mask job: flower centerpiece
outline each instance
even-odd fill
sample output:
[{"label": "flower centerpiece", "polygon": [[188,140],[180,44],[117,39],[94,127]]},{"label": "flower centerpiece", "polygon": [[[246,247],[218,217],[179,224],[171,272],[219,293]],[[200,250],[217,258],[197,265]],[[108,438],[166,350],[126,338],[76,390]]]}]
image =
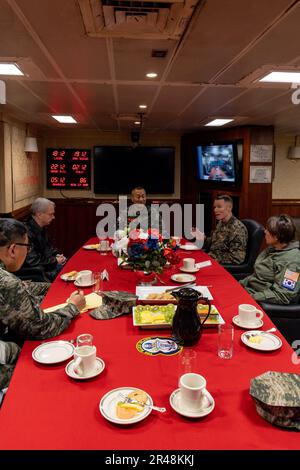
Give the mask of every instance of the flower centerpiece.
[{"label": "flower centerpiece", "polygon": [[134,270],[142,271],[145,273],[162,273],[163,269],[168,262],[171,264],[176,264],[179,260],[176,254],[177,245],[175,240],[164,239],[157,229],[150,229],[146,232],[136,229],[130,231],[126,236],[126,232],[118,233],[115,238],[115,242],[113,246],[114,251],[118,252],[121,259],[120,265],[124,264],[128,265]]}]

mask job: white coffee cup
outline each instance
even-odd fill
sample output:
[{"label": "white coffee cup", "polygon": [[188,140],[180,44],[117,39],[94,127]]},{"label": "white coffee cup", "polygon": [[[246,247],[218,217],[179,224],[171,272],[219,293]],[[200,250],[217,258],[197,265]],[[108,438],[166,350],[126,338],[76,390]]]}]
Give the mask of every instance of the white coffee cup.
[{"label": "white coffee cup", "polygon": [[263,316],[263,312],[259,310],[254,306],[250,304],[240,304],[238,308],[238,314],[240,322],[245,325],[255,325]]},{"label": "white coffee cup", "polygon": [[207,400],[204,393],[206,389],[206,379],[199,374],[195,373],[186,373],[180,377],[179,381],[180,393],[180,404],[181,408],[191,411],[197,411],[202,408],[205,404]]},{"label": "white coffee cup", "polygon": [[193,270],[195,267],[195,259],[193,258],[184,258],[183,261],[183,268],[187,270]]},{"label": "white coffee cup", "polygon": [[79,284],[85,285],[90,284],[92,283],[93,275],[92,271],[90,270],[81,270],[76,277],[76,282]]},{"label": "white coffee cup", "polygon": [[74,355],[74,364],[73,366],[74,372],[80,376],[87,376],[91,374],[95,371],[96,365],[96,348],[93,344],[93,346],[80,346],[75,348]]}]

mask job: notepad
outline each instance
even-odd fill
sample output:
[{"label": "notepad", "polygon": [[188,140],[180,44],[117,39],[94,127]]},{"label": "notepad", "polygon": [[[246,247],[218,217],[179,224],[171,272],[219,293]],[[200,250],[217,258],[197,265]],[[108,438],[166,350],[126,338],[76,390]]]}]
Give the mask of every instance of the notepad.
[{"label": "notepad", "polygon": [[[102,305],[102,297],[97,294],[97,293],[93,292],[85,296],[86,304],[85,308],[80,312],[83,313],[87,311],[88,310],[96,308]],[[47,308],[42,310],[46,313],[50,313],[62,308],[69,304],[66,302]]]}]

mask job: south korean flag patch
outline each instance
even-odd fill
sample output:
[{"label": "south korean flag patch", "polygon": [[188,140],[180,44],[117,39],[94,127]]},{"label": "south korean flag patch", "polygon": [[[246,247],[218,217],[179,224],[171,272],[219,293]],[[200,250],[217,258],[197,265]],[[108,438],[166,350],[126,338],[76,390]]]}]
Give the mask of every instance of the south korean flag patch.
[{"label": "south korean flag patch", "polygon": [[292,271],[291,271],[287,269],[285,272],[283,281],[281,286],[291,291],[294,291],[297,281],[299,277],[299,273]]}]

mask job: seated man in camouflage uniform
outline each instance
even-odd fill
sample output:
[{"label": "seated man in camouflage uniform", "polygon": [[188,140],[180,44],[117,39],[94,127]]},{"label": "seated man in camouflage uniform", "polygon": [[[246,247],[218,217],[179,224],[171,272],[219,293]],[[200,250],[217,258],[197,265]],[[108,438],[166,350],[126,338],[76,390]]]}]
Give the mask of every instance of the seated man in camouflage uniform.
[{"label": "seated man in camouflage uniform", "polygon": [[37,283],[26,281],[22,281],[12,273],[18,270],[24,261],[29,247],[27,231],[24,224],[13,219],[0,219],[0,339],[5,340],[12,339],[16,342],[21,344],[26,339],[46,339],[57,335],[63,332],[68,326],[73,318],[79,315],[80,310],[85,306],[85,299],[82,293],[74,292],[70,297],[70,303],[63,308],[59,309],[52,313],[46,313],[40,308],[40,304],[51,285],[47,283]]},{"label": "seated man in camouflage uniform", "polygon": [[[145,189],[141,187],[137,187],[132,190],[131,194],[131,198],[132,204],[128,207],[128,211],[123,211],[120,215],[118,219],[118,228],[122,230],[127,227],[131,227],[130,226],[132,222],[132,228],[139,228],[146,231],[150,228],[158,229],[165,239],[170,237],[166,232],[164,226],[161,213],[156,205],[152,205],[147,204],[147,198]],[[137,226],[136,223],[138,220],[139,224]]]},{"label": "seated man in camouflage uniform", "polygon": [[19,355],[20,349],[18,345],[12,342],[5,342],[0,340],[0,406],[2,401],[4,393],[4,390],[8,387],[11,377],[13,373],[16,362]]},{"label": "seated man in camouflage uniform", "polygon": [[264,301],[276,304],[284,304],[297,303],[300,295],[300,259],[299,242],[295,240],[296,228],[293,219],[289,216],[284,214],[279,216],[272,216],[267,222],[265,232],[265,240],[268,247],[258,256],[254,266],[254,273],[239,282],[250,294],[257,301]]},{"label": "seated man in camouflage uniform", "polygon": [[218,223],[215,230],[212,232],[211,237],[207,237],[196,228],[191,233],[195,236],[198,241],[204,241],[204,250],[208,252],[209,255],[221,264],[232,264],[236,265],[240,264],[245,260],[248,236],[248,232],[244,224],[235,217],[232,213],[233,202],[230,196],[226,195],[220,195],[222,196],[217,196],[214,202],[214,211],[216,219]]}]

